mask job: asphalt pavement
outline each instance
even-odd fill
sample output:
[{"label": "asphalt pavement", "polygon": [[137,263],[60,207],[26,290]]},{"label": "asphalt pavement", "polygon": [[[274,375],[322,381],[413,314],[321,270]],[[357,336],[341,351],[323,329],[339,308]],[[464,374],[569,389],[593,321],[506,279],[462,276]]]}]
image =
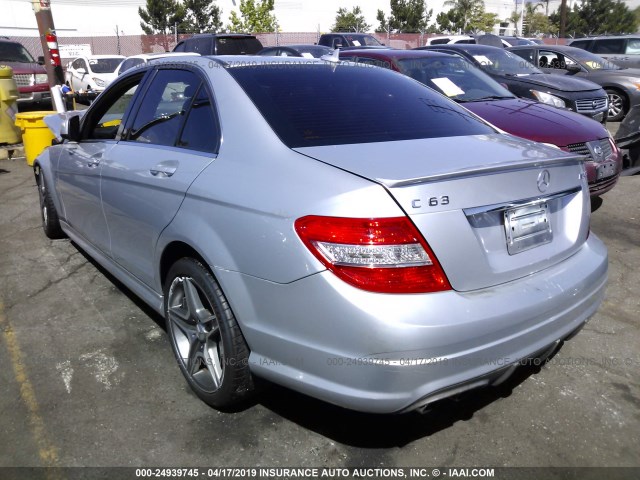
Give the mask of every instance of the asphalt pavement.
[{"label": "asphalt pavement", "polygon": [[591,321],[544,366],[523,368],[504,386],[467,393],[456,400],[442,401],[426,414],[376,416],[350,412],[275,386],[267,386],[255,401],[236,412],[224,413],[209,408],[190,392],[174,360],[161,319],[68,240],[48,241],[41,229],[36,186],[31,170],[22,158],[0,160],[0,433],[0,466],[298,466],[341,467],[448,466],[640,466],[640,302],[640,176],[622,177],[615,188],[593,204],[592,229],[608,246],[610,258],[609,282],[605,301]]}]

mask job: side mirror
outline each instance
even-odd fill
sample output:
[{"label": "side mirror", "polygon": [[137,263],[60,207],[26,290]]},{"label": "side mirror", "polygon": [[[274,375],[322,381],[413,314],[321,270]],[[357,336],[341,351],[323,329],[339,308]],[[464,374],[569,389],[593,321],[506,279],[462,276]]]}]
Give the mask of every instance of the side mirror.
[{"label": "side mirror", "polygon": [[576,73],[581,72],[582,69],[581,69],[580,65],[576,64],[567,64],[566,66],[566,70],[571,73]]},{"label": "side mirror", "polygon": [[80,139],[80,117],[76,115],[71,117],[64,120],[61,126],[60,131],[60,137],[63,139],[75,142],[78,142]]},{"label": "side mirror", "polygon": [[37,62],[39,65],[43,65],[45,64],[45,60],[44,56],[38,56],[37,58]]},{"label": "side mirror", "polygon": [[87,73],[85,69],[81,67],[77,69],[76,68],[76,72],[79,74],[84,76]]}]

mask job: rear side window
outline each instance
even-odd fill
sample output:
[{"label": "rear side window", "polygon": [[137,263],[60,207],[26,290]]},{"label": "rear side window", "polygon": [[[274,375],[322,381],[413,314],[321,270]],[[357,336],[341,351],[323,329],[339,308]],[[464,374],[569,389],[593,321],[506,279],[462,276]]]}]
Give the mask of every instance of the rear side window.
[{"label": "rear side window", "polygon": [[220,131],[218,124],[217,117],[214,111],[212,99],[203,83],[199,89],[193,100],[188,114],[177,146],[189,149],[194,150],[212,153],[217,153],[219,145]]},{"label": "rear side window", "polygon": [[293,64],[253,66],[230,68],[229,72],[242,87],[283,142],[291,148],[313,146],[362,143],[494,133],[493,129],[474,117],[466,110],[432,90],[395,72],[363,65]]}]

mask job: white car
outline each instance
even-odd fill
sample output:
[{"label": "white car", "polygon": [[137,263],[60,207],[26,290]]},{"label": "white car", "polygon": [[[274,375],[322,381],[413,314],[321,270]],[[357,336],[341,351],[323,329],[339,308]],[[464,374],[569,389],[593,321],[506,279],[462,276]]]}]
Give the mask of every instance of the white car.
[{"label": "white car", "polygon": [[120,75],[131,68],[145,64],[151,61],[172,56],[200,56],[200,54],[193,52],[164,52],[162,53],[140,54],[131,56],[124,59],[118,66],[116,70],[116,76]]},{"label": "white car", "polygon": [[86,90],[101,91],[105,89],[107,85],[117,77],[116,69],[121,62],[126,57],[119,55],[93,55],[78,57],[68,64],[65,79],[74,91]]}]

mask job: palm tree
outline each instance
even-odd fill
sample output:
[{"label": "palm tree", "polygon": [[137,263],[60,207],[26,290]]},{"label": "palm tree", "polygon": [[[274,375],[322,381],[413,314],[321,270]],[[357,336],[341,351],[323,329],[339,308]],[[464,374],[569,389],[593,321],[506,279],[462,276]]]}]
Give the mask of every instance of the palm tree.
[{"label": "palm tree", "polygon": [[520,19],[522,15],[522,12],[518,12],[514,10],[511,14],[507,19],[507,21],[514,24],[515,28],[514,27],[514,31],[515,37],[519,35],[518,27]]},{"label": "palm tree", "polygon": [[463,17],[463,33],[466,32],[467,27],[472,16],[474,11],[480,8],[484,7],[484,0],[446,0],[444,3],[445,6],[449,6],[458,11]]}]

